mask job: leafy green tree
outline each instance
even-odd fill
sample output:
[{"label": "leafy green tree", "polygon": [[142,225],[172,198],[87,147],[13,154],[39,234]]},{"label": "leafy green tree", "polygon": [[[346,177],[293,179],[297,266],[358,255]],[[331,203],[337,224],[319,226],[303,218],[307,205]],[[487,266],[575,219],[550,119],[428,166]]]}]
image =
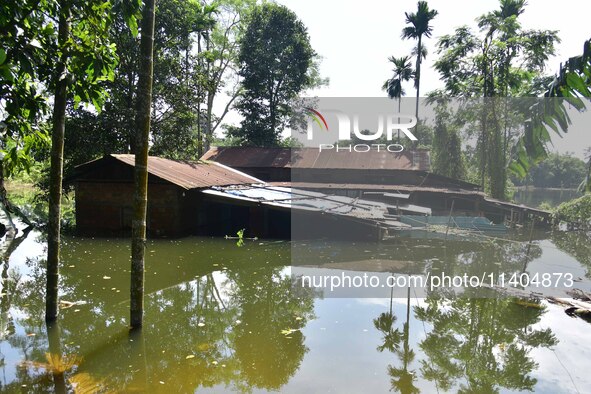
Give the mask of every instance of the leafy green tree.
[{"label": "leafy green tree", "polygon": [[587,193],[591,192],[591,148],[587,148],[585,154],[586,152],[587,164],[586,162],[586,167],[587,167],[585,175],[578,187],[578,191],[584,194]]},{"label": "leafy green tree", "polygon": [[564,154],[552,153],[544,160],[530,169],[526,178],[523,180],[514,176],[513,181],[516,185],[532,185],[536,187],[549,188],[575,188],[580,185],[581,181],[585,178],[586,172],[585,162],[569,153]]},{"label": "leafy green tree", "polygon": [[55,49],[57,64],[48,87],[55,92],[53,100],[51,159],[50,171],[47,264],[46,309],[46,321],[50,322],[56,319],[58,312],[58,284],[59,274],[61,206],[66,108],[68,99],[73,99],[75,107],[82,102],[92,103],[97,111],[101,109],[106,93],[101,83],[105,80],[112,79],[114,75],[112,70],[117,61],[114,46],[108,41],[108,30],[111,19],[111,3],[96,1],[79,4],[63,0],[56,3],[54,8],[49,8],[58,19],[57,42]]},{"label": "leafy green tree", "polygon": [[[220,125],[232,106],[239,91],[237,68],[239,42],[247,16],[256,0],[220,0],[210,4],[204,2],[177,0],[160,0],[156,8],[153,95],[150,154],[177,159],[197,159],[203,149],[207,149],[213,134]],[[85,133],[85,127],[102,130],[101,144],[102,152],[88,148],[88,154],[83,157],[83,149],[67,142],[65,151],[67,172],[75,165],[95,158],[104,153],[134,152],[136,144],[134,120],[137,97],[139,66],[139,39],[133,35],[122,15],[114,19],[109,38],[116,44],[120,61],[116,68],[114,80],[106,83],[109,94],[104,111],[98,114],[69,107],[68,116],[68,134],[80,134],[74,139],[88,142],[84,145],[93,145],[96,138]],[[213,110],[221,104],[224,109],[219,112]]]},{"label": "leafy green tree", "polygon": [[423,37],[430,38],[432,34],[432,27],[430,24],[433,19],[437,16],[438,11],[429,9],[427,1],[419,1],[417,4],[417,12],[405,13],[407,26],[403,28],[402,35],[402,39],[410,39],[417,40],[417,45],[415,49],[416,58],[417,56],[414,78],[415,76],[416,99],[416,110],[415,115],[418,122],[419,112],[419,107],[421,62],[426,54],[426,50],[423,45]]},{"label": "leafy green tree", "polygon": [[243,117],[239,134],[230,137],[239,137],[244,144],[260,146],[277,145],[283,126],[288,122],[290,114],[289,102],[304,89],[310,86],[313,81],[310,74],[315,54],[310,44],[307,29],[294,13],[284,6],[272,3],[266,3],[255,8],[250,16],[240,47],[239,60],[243,91],[236,107]]},{"label": "leafy green tree", "polygon": [[531,116],[527,119],[524,132],[517,141],[509,168],[510,171],[521,178],[525,177],[530,168],[548,156],[547,144],[551,141],[549,132],[549,128],[557,133],[566,132],[571,122],[568,112],[570,108],[574,108],[579,111],[583,111],[587,108],[583,99],[591,97],[591,41],[585,41],[582,55],[570,58],[560,69],[558,74],[543,93],[546,99],[535,102],[530,108]]},{"label": "leafy green tree", "polygon": [[462,152],[462,146],[458,132],[459,127],[454,120],[451,107],[450,109],[446,99],[438,99],[436,106],[436,112],[433,142],[431,153],[432,172],[452,178],[461,179],[466,179],[466,172],[464,158]]},{"label": "leafy green tree", "polygon": [[45,153],[49,146],[48,128],[43,126],[43,119],[49,112],[48,94],[44,85],[39,82],[49,80],[52,74],[51,63],[55,53],[56,30],[53,21],[44,16],[52,4],[6,0],[0,8],[0,201],[7,215],[16,214],[27,220],[6,196],[5,178],[9,178],[23,170],[27,170],[39,155]]},{"label": "leafy green tree", "polygon": [[507,165],[515,138],[523,122],[515,122],[507,97],[537,96],[541,84],[548,80],[542,75],[547,59],[555,52],[554,45],[558,40],[557,32],[549,30],[526,30],[522,28],[518,18],[525,10],[525,0],[501,0],[499,9],[488,13],[478,18],[478,24],[481,31],[480,35],[474,33],[467,27],[458,27],[452,35],[443,35],[438,42],[438,52],[441,56],[435,63],[435,67],[445,84],[442,94],[458,97],[483,97],[482,101],[475,104],[472,109],[479,114],[473,121],[479,129],[477,139],[480,180],[481,184],[494,198],[505,198],[507,174]]},{"label": "leafy green tree", "polygon": [[[256,5],[256,0],[226,0],[217,2],[218,17],[217,22],[210,35],[206,35],[205,67],[204,72],[206,76],[203,84],[205,92],[205,115],[203,144],[205,151],[209,150],[214,134],[232,107],[240,92],[240,81],[238,77],[238,59],[241,38],[244,32],[244,28],[249,14]],[[214,107],[219,98],[225,99],[223,109],[219,114],[214,114]],[[219,93],[224,89],[225,95],[220,97]]]}]

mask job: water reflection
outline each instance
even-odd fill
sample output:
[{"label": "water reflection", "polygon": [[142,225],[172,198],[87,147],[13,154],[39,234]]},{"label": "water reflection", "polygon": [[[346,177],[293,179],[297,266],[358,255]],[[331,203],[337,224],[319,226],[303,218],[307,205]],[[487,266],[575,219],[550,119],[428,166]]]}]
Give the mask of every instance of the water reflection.
[{"label": "water reflection", "polygon": [[421,363],[421,374],[426,379],[435,382],[439,388],[447,391],[496,393],[503,389],[532,391],[537,381],[529,375],[539,366],[529,355],[533,348],[542,347],[548,348],[557,344],[556,337],[549,328],[541,329],[534,327],[540,320],[546,309],[538,300],[521,301],[510,298],[479,298],[457,297],[448,299],[433,295],[425,300],[425,306],[417,307],[415,312],[419,320],[431,325],[432,329],[419,346],[426,357]]},{"label": "water reflection", "polygon": [[[284,273],[281,254],[286,247],[254,245],[244,254],[238,254],[234,245],[221,253],[212,253],[221,242],[206,242],[210,256],[200,264],[189,258],[193,251],[190,247],[178,254],[179,260],[164,258],[172,246],[166,243],[155,245],[148,266],[148,274],[162,270],[162,266],[175,265],[151,280],[146,301],[146,317],[143,332],[135,337],[129,337],[126,326],[128,278],[120,260],[129,253],[127,247],[119,242],[72,241],[66,242],[62,283],[61,326],[44,329],[43,318],[44,262],[40,259],[27,259],[27,278],[14,278],[12,288],[3,285],[3,294],[12,293],[13,305],[2,303],[2,311],[12,310],[19,330],[8,330],[5,340],[22,355],[12,387],[24,385],[36,392],[50,391],[59,392],[87,387],[133,391],[144,391],[191,392],[200,387],[226,386],[235,390],[246,391],[256,389],[279,390],[298,369],[307,349],[301,330],[313,316],[313,294],[309,291],[297,291],[292,288],[290,277]],[[187,276],[196,279],[181,282]]]},{"label": "water reflection", "polygon": [[591,279],[591,243],[588,237],[584,236],[577,232],[567,232],[557,231],[552,234],[552,241],[559,250],[563,251],[571,256],[586,269],[586,276]]},{"label": "water reflection", "polygon": [[390,308],[388,312],[381,313],[373,322],[376,329],[382,333],[382,341],[377,350],[381,352],[386,350],[396,355],[401,366],[388,365],[387,370],[388,376],[390,377],[391,389],[396,392],[407,394],[419,393],[420,389],[414,385],[417,377],[414,370],[409,370],[409,365],[414,361],[416,354],[409,344],[410,330],[411,288],[407,287],[406,312],[406,320],[403,324],[401,332],[398,328],[394,328],[394,324],[397,319],[392,310],[392,296],[390,299]]},{"label": "water reflection", "polygon": [[[368,313],[367,304],[358,304],[346,310],[351,300],[331,300],[336,307],[328,311],[326,303],[310,290],[293,285],[286,269],[290,262],[291,243],[247,241],[239,249],[233,241],[195,238],[149,242],[146,278],[146,319],[142,333],[131,337],[127,328],[129,281],[129,249],[127,240],[65,239],[62,269],[60,327],[46,327],[43,318],[45,281],[43,257],[21,251],[28,242],[37,243],[36,234],[30,234],[9,250],[4,249],[0,279],[0,356],[3,373],[0,391],[59,392],[123,391],[128,392],[192,392],[203,389],[215,391],[301,391],[311,387],[301,382],[302,369],[314,379],[329,381],[335,391],[347,391],[354,376],[342,376],[338,365],[326,376],[313,375],[324,331],[311,331],[311,320],[321,319],[320,327],[351,340],[338,342],[339,348],[348,349],[354,343],[363,342],[361,352],[347,359],[352,370],[371,371],[388,380],[379,388],[406,394],[422,391],[481,392],[539,390],[538,360],[533,357],[535,350],[559,348],[558,333],[568,334],[568,327],[542,328],[548,306],[539,301],[491,297],[482,299],[467,291],[461,294],[445,288],[427,294],[426,299],[416,300],[415,289],[405,288],[399,299],[388,289],[389,297],[382,309]],[[321,242],[311,244],[309,250],[301,251],[316,268],[361,261],[366,268],[376,262],[369,255],[379,256],[388,273],[405,274],[444,271],[449,273],[522,271],[543,260],[548,251],[542,243],[483,241],[399,240],[392,244],[379,244],[372,250],[363,245],[331,247]],[[586,257],[587,243],[569,233],[553,235],[553,247],[564,251],[573,258],[563,263],[591,268]],[[367,316],[368,338],[353,329],[355,325],[339,326],[343,312],[351,316]],[[338,349],[326,348],[327,360]]]}]

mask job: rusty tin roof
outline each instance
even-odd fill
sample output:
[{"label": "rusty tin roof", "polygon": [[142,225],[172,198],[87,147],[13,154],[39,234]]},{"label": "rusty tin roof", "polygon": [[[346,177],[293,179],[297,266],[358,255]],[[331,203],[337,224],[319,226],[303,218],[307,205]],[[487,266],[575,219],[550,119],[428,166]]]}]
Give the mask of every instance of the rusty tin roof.
[{"label": "rusty tin roof", "polygon": [[334,149],[321,151],[317,148],[271,148],[249,147],[213,147],[201,159],[210,160],[236,168],[259,167],[308,168],[339,169],[377,169],[429,171],[430,167],[429,151],[425,150],[407,151],[400,153],[392,153],[383,149],[379,150],[373,149],[367,152],[350,152],[342,150],[338,152]]},{"label": "rusty tin roof", "polygon": [[[201,161],[197,162],[172,160],[154,156],[149,156],[148,161],[148,173],[185,189],[207,188],[214,186],[223,186],[245,184],[265,183],[263,181],[219,163]],[[134,167],[135,165],[135,156],[131,154],[112,154],[102,158],[77,166],[78,173],[83,173],[85,167],[94,168],[101,165],[102,161],[115,159],[128,165]]]}]

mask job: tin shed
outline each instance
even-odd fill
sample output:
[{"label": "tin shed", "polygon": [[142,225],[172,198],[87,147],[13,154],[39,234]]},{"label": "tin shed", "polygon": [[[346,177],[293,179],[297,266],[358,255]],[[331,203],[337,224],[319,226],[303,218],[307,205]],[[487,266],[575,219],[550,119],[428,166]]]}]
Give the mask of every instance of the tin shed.
[{"label": "tin shed", "polygon": [[[217,233],[235,234],[232,222],[238,227],[248,220],[249,210],[243,207],[224,206],[208,200],[201,190],[217,186],[243,185],[261,183],[258,179],[218,163],[201,161],[197,162],[178,161],[150,156],[148,162],[148,171],[149,175],[147,227],[149,236],[164,237],[176,237],[190,234]],[[96,235],[113,236],[130,234],[131,228],[134,182],[134,155],[124,154],[113,154],[78,166],[73,177],[68,180],[75,186],[76,219],[77,233],[81,235]],[[219,219],[221,215],[235,219],[227,222],[226,228],[220,228]]]}]

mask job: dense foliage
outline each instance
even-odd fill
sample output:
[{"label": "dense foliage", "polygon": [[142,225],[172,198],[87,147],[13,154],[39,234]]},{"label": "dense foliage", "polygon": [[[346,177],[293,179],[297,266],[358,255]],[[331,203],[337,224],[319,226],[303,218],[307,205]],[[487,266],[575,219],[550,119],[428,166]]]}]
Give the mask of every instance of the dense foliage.
[{"label": "dense foliage", "polygon": [[570,227],[580,229],[591,229],[591,194],[587,194],[579,198],[566,202],[558,206],[554,213],[555,220],[558,222],[563,222],[568,223]]},{"label": "dense foliage", "polygon": [[280,134],[289,120],[291,112],[290,103],[300,92],[315,83],[310,73],[314,69],[313,64],[315,53],[310,45],[307,29],[294,12],[283,6],[271,3],[267,3],[256,8],[252,13],[241,43],[239,57],[240,69],[239,73],[242,78],[243,91],[236,106],[243,118],[241,127],[230,133],[230,137],[236,137],[244,144],[260,146],[278,145]]},{"label": "dense foliage", "polygon": [[526,185],[543,188],[576,188],[580,185],[586,174],[586,166],[584,161],[567,153],[565,154],[552,153],[544,160],[535,166],[531,168],[526,178],[522,179],[516,177],[512,177],[513,183],[517,186],[522,186]]},{"label": "dense foliage", "polygon": [[527,30],[522,27],[519,18],[525,10],[526,1],[522,0],[500,0],[500,9],[484,14],[478,18],[479,34],[464,25],[456,29],[453,34],[442,36],[438,42],[438,52],[441,56],[435,63],[435,67],[445,84],[444,90],[432,94],[439,96],[448,96],[466,98],[482,98],[482,100],[471,104],[469,110],[477,114],[471,118],[472,130],[476,131],[477,157],[480,176],[480,184],[495,198],[506,198],[506,172],[512,149],[521,130],[521,122],[515,120],[514,109],[507,105],[507,97],[518,97],[535,96],[539,94],[544,83],[549,82],[543,73],[547,59],[555,52],[555,44],[558,40],[557,32],[549,30]]}]

